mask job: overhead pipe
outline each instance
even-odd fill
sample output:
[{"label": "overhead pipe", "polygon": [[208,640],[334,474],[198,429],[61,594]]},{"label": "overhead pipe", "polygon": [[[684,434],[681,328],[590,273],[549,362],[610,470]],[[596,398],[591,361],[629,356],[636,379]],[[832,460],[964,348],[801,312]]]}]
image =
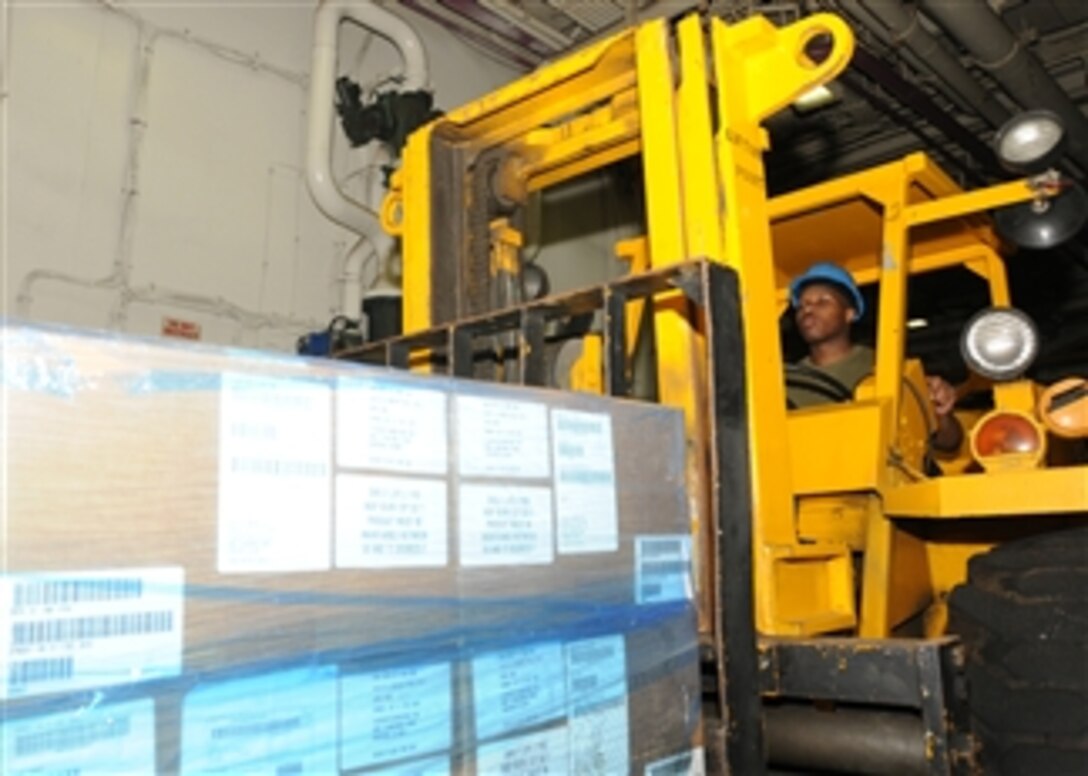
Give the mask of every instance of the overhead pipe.
[{"label": "overhead pipe", "polygon": [[1030,52],[1015,36],[1002,19],[983,2],[948,2],[944,0],[921,0],[925,12],[968,49],[979,66],[989,72],[1023,108],[1046,108],[1058,114],[1064,123],[1068,138],[1068,154],[1083,170],[1088,171],[1088,119]]},{"label": "overhead pipe", "polygon": [[318,208],[331,220],[371,241],[375,248],[384,235],[380,225],[376,206],[357,201],[343,192],[332,175],[332,143],[334,128],[334,88],[336,77],[339,24],[348,19],[387,39],[396,47],[404,62],[401,90],[416,91],[427,87],[428,67],[425,50],[418,34],[403,20],[389,11],[372,3],[323,0],[315,13],[306,164],[308,188]]},{"label": "overhead pipe", "polygon": [[[928,32],[920,24],[917,9],[907,9],[900,0],[864,0],[863,7],[882,24],[887,28],[887,33],[881,36],[888,39],[892,45],[902,45],[943,81],[960,104],[964,103],[979,114],[993,127],[1000,127],[1009,117],[1008,111],[972,77],[969,71]],[[879,35],[881,31],[873,30]]]},{"label": "overhead pipe", "polygon": [[941,110],[924,91],[899,76],[894,69],[863,47],[856,46],[852,66],[899,100],[964,150],[977,164],[981,169],[989,173],[998,171],[997,160],[993,150],[951,116]]}]

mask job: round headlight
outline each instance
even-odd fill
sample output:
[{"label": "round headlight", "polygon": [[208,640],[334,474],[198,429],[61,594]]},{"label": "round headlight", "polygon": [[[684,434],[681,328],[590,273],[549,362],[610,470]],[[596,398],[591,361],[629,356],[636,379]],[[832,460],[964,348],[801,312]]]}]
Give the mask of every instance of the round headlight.
[{"label": "round headlight", "polygon": [[1066,133],[1060,118],[1054,113],[1046,110],[1031,110],[1013,117],[996,134],[994,144],[997,155],[1005,166],[1016,172],[1031,173],[1041,172],[1051,166],[1061,155]]},{"label": "round headlight", "polygon": [[1016,379],[1030,367],[1038,352],[1039,340],[1035,326],[1028,316],[1016,308],[990,308],[975,315],[965,327],[961,341],[961,352],[968,366],[985,377],[1000,381]]}]

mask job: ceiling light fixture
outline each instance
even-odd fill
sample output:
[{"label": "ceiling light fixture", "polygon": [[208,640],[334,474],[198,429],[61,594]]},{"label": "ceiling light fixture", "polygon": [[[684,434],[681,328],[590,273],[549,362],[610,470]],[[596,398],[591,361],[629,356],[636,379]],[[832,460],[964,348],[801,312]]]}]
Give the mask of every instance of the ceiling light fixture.
[{"label": "ceiling light fixture", "polygon": [[839,100],[839,95],[836,88],[832,88],[831,84],[819,85],[801,94],[792,104],[793,108],[800,113],[808,113],[833,103]]}]

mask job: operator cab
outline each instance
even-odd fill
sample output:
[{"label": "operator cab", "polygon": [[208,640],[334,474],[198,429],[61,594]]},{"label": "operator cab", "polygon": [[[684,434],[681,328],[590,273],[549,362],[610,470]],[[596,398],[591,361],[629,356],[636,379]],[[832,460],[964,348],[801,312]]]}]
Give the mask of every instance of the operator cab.
[{"label": "operator cab", "polygon": [[[936,422],[921,361],[908,356],[908,332],[923,320],[911,315],[910,292],[927,283],[955,275],[973,284],[974,313],[961,332],[947,333],[948,357],[941,360],[944,376],[962,385],[958,395],[980,390],[993,396],[992,410],[966,417],[973,430],[958,452],[971,468],[1038,466],[1044,462],[1047,432],[1072,437],[1070,405],[1088,402],[1081,384],[1066,386],[1042,404],[1025,375],[1039,349],[1039,335],[1029,317],[1012,307],[1002,251],[1012,243],[1040,249],[1059,244],[1081,229],[1088,217],[1088,200],[1077,186],[1050,191],[1051,181],[1061,177],[1049,167],[1059,155],[1060,126],[1052,115],[1036,111],[1018,116],[996,137],[998,155],[1009,168],[1030,175],[1037,200],[998,210],[991,219],[977,207],[945,206],[963,191],[925,155],[920,154],[769,200],[779,312],[792,316],[798,304],[797,282],[832,260],[841,277],[830,279],[858,294],[850,341],[874,347],[873,376],[848,385],[796,363],[800,346],[812,345],[813,336],[786,336],[784,379],[791,393],[801,386],[822,399],[790,412],[788,424],[797,494],[805,493],[805,481],[826,493],[829,481],[842,490],[877,487],[876,463],[892,452],[895,466],[910,480],[922,479],[930,468],[928,440]],[[807,477],[813,457],[833,457],[831,464],[852,475],[829,478],[826,464]],[[830,447],[825,441],[848,435],[850,444]]]}]

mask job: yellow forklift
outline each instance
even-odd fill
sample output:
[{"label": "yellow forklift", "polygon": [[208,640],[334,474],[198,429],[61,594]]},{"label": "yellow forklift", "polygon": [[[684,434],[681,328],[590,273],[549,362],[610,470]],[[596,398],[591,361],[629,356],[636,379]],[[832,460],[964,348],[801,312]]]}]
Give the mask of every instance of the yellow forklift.
[{"label": "yellow forklift", "polygon": [[[1047,387],[1023,379],[1040,342],[1032,323],[1013,307],[992,211],[1010,233],[1053,242],[1076,231],[1085,197],[1050,166],[1063,130],[1052,115],[1031,113],[998,134],[999,154],[1030,174],[1010,182],[966,192],[921,153],[773,199],[767,196],[763,159],[769,137],[761,122],[845,69],[855,48],[851,29],[835,15],[815,14],[780,29],[758,16],[733,25],[694,14],[674,24],[654,20],[598,41],[423,126],[409,137],[382,211],[383,226],[403,242],[403,334],[338,353],[339,357],[461,376],[650,398],[683,410],[705,694],[704,743],[713,772],[760,773],[768,768],[877,773],[1088,772],[1088,602],[1088,461],[1088,389],[1082,375]],[[641,158],[647,232],[616,247],[631,273],[581,290],[539,297],[538,270],[522,256],[521,212],[531,195],[636,155]],[[856,389],[821,407],[788,410],[779,319],[789,306],[789,280],[820,260],[837,262],[877,301],[875,374]],[[961,454],[941,460],[929,448],[934,419],[921,363],[904,355],[909,279],[958,267],[977,275],[992,303],[963,331],[962,354],[975,374],[967,387],[988,397],[990,408],[960,415],[968,433]],[[560,358],[577,340],[576,358]]]}]

